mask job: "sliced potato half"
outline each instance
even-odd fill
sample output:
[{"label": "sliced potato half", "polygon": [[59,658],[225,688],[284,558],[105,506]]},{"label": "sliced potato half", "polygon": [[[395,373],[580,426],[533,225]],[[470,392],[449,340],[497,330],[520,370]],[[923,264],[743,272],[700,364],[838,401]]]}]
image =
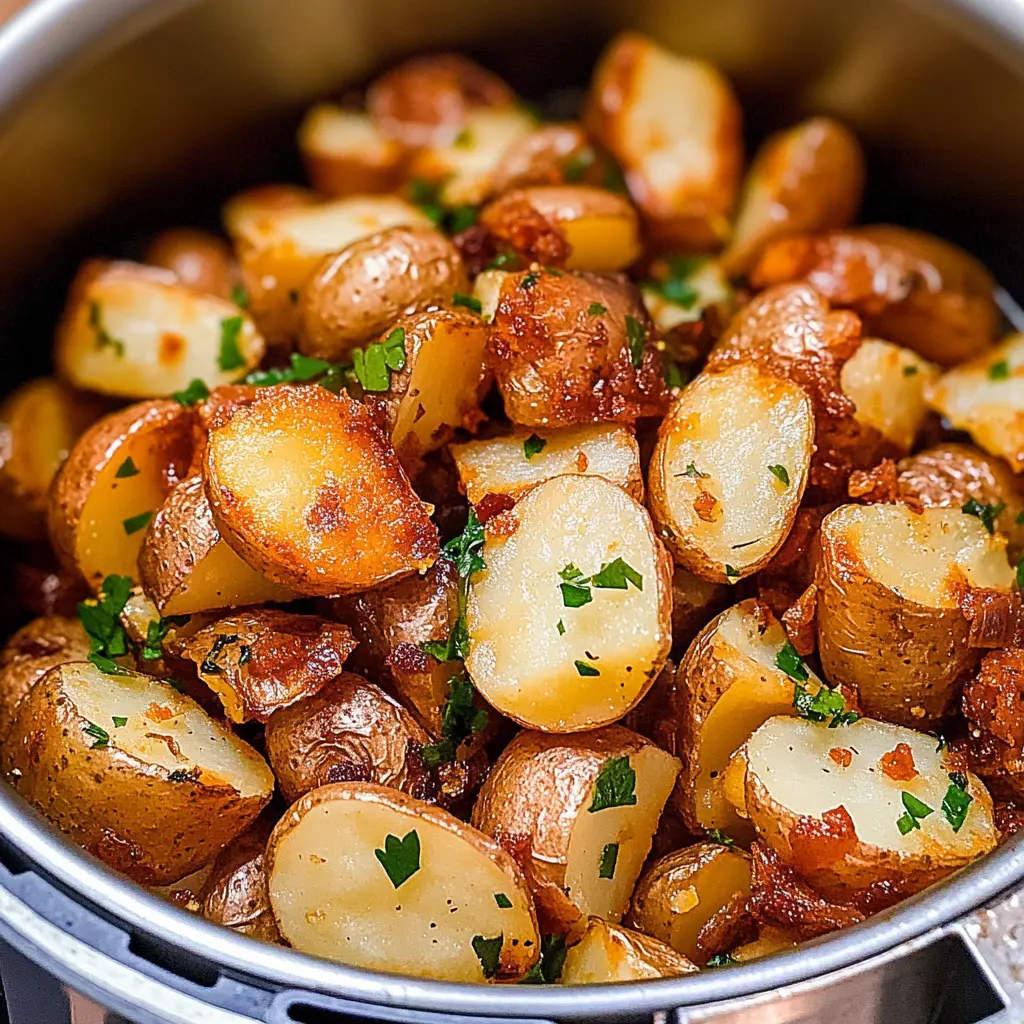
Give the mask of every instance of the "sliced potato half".
[{"label": "sliced potato half", "polygon": [[592,916],[581,939],[567,950],[561,977],[562,984],[577,985],[646,980],[680,976],[698,971],[697,966],[659,940],[635,930],[611,924]]}]

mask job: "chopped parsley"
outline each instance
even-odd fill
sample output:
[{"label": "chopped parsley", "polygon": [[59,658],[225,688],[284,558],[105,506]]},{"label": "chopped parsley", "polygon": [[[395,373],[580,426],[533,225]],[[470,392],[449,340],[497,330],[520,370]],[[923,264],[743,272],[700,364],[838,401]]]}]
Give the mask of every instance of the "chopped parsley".
[{"label": "chopped parsley", "polygon": [[465,579],[486,568],[481,553],[485,538],[484,529],[477,516],[474,508],[470,507],[466,524],[463,533],[449,541],[442,548],[443,556],[454,563],[461,577]]},{"label": "chopped parsley", "polygon": [[588,311],[588,315],[593,316],[599,316],[607,314],[607,309],[602,303],[594,302],[589,305]]},{"label": "chopped parsley", "polygon": [[726,952],[717,954],[711,957],[707,962],[706,967],[715,968],[734,965],[740,962],[730,953]]},{"label": "chopped parsley", "polygon": [[786,466],[778,465],[769,465],[767,468],[783,486],[788,488],[790,485],[790,478]]},{"label": "chopped parsley", "polygon": [[564,606],[571,608],[581,607],[592,601],[591,588],[627,590],[630,583],[641,592],[643,588],[643,576],[619,556],[613,562],[602,564],[598,572],[589,578],[583,576],[582,571],[571,562],[560,571],[559,575],[564,582],[560,586]]},{"label": "chopped parsley", "polygon": [[567,160],[563,167],[563,178],[568,183],[576,183],[582,180],[588,168],[594,164],[596,157],[592,148],[587,146],[580,149]]},{"label": "chopped parsley", "polygon": [[917,375],[920,369],[915,365],[908,365],[903,367],[902,373],[906,377]]},{"label": "chopped parsley", "polygon": [[973,798],[967,791],[967,777],[960,772],[949,773],[950,784],[944,797],[941,807],[942,812],[951,826],[954,833],[958,832],[964,823]]},{"label": "chopped parsley", "polygon": [[714,842],[729,847],[734,847],[737,845],[735,840],[730,837],[720,830],[716,828],[706,829],[706,834],[709,839]]},{"label": "chopped parsley", "polygon": [[468,654],[468,631],[464,616],[460,615],[450,630],[448,639],[444,641],[425,641],[420,644],[420,649],[440,662],[444,662],[464,659]]},{"label": "chopped parsley", "polygon": [[243,367],[246,363],[238,344],[245,320],[240,315],[220,320],[221,336],[218,363],[220,370],[225,372]]},{"label": "chopped parsley", "polygon": [[369,344],[365,350],[357,348],[353,352],[354,373],[364,390],[371,392],[383,392],[388,390],[391,384],[390,371],[401,371],[406,364],[405,337],[405,328],[397,327],[388,334],[383,341]]},{"label": "chopped parsley", "polygon": [[708,478],[710,474],[699,471],[694,462],[690,461],[682,473],[675,474],[676,477],[689,477],[696,479]]},{"label": "chopped parsley", "polygon": [[774,665],[795,681],[801,683],[808,680],[809,674],[800,655],[796,650],[791,641],[787,641],[776,656]]},{"label": "chopped parsley", "polygon": [[631,766],[629,756],[609,758],[602,766],[596,780],[591,804],[588,809],[591,814],[605,809],[623,806],[634,806],[638,801],[635,793],[636,773]]},{"label": "chopped parsley", "polygon": [[521,984],[554,984],[560,979],[566,956],[566,949],[564,936],[547,934],[542,936],[541,945],[541,955],[539,959],[519,982]]},{"label": "chopped parsley", "polygon": [[667,388],[682,388],[690,379],[689,375],[685,373],[679,363],[674,360],[667,360],[664,366],[663,373],[663,379]]},{"label": "chopped parsley", "polygon": [[219,654],[228,646],[238,641],[238,634],[219,634],[201,663],[199,670],[201,674],[216,675],[222,674],[223,670],[216,660]]},{"label": "chopped parsley", "polygon": [[962,507],[963,513],[979,518],[988,533],[993,534],[995,521],[1004,510],[1006,506],[1003,501],[996,504],[982,504],[972,497]]},{"label": "chopped parsley", "polygon": [[735,579],[740,577],[740,572],[732,566],[728,564],[725,564],[725,576],[730,579]]},{"label": "chopped parsley", "polygon": [[560,635],[564,635],[565,631],[564,621],[560,619],[556,625],[556,628],[559,634]]},{"label": "chopped parsley", "polygon": [[644,324],[632,316],[627,314],[625,318],[628,346],[631,362],[634,368],[640,368],[643,361],[644,347],[647,340],[647,330]]},{"label": "chopped parsley", "polygon": [[77,605],[79,618],[90,640],[90,652],[87,659],[107,674],[124,674],[123,670],[112,660],[128,653],[128,639],[120,620],[120,616],[129,598],[132,587],[132,579],[124,576],[112,575],[105,578],[97,598],[90,598]]},{"label": "chopped parsley", "polygon": [[935,811],[912,794],[904,791],[900,794],[905,811],[896,822],[901,835],[905,835],[914,829],[920,829],[920,821]]},{"label": "chopped parsley", "polygon": [[680,306],[686,310],[692,309],[700,299],[700,293],[691,283],[693,276],[706,264],[706,258],[700,257],[668,256],[665,261],[668,273],[664,279],[645,281],[644,284],[656,291],[668,301]]},{"label": "chopped parsley", "polygon": [[474,936],[472,940],[472,947],[480,962],[484,977],[488,979],[492,978],[497,974],[500,964],[500,955],[503,943],[503,933],[493,938],[486,938],[481,935]]},{"label": "chopped parsley", "polygon": [[152,510],[135,515],[123,520],[123,527],[126,535],[130,536],[146,527],[149,523],[153,515]]},{"label": "chopped parsley", "polygon": [[125,726],[128,720],[126,716],[112,716],[112,721],[115,727],[116,728],[120,728]]},{"label": "chopped parsley", "polygon": [[595,677],[600,676],[600,671],[594,666],[582,660],[575,660],[574,665],[579,675],[583,677]]},{"label": "chopped parsley", "polygon": [[247,291],[242,284],[235,284],[232,289],[231,294],[231,301],[237,306],[242,309],[247,309],[249,300]]},{"label": "chopped parsley", "polygon": [[524,290],[529,290],[535,287],[539,280],[541,275],[540,272],[535,271],[531,271],[522,278],[519,283],[519,287]]},{"label": "chopped parsley", "polygon": [[587,579],[572,562],[559,571],[559,575],[564,582],[560,586],[564,606],[568,608],[576,608],[584,606],[592,601],[592,594]]},{"label": "chopped parsley", "polygon": [[111,336],[103,325],[100,303],[92,301],[89,308],[89,327],[96,333],[96,347],[101,350],[107,347],[112,348],[116,356],[121,357],[125,354],[124,342]]},{"label": "chopped parsley", "polygon": [[799,716],[809,721],[820,723],[829,722],[829,729],[851,724],[859,719],[859,713],[846,709],[844,696],[839,689],[832,689],[822,684],[813,695],[797,681],[794,687],[793,705],[797,710]]},{"label": "chopped parsley", "polygon": [[139,474],[139,471],[131,456],[128,456],[121,464],[115,472],[115,478],[120,479],[127,479]]},{"label": "chopped parsley", "polygon": [[1009,379],[1010,374],[1009,367],[1006,360],[1001,360],[991,365],[988,369],[988,378],[993,381]]},{"label": "chopped parsley", "polygon": [[291,353],[289,367],[254,371],[245,376],[240,383],[260,387],[286,383],[310,382],[319,378],[318,383],[335,393],[339,390],[346,376],[351,373],[351,368],[298,353]]},{"label": "chopped parsley", "polygon": [[464,307],[478,314],[482,313],[482,301],[474,296],[456,292],[453,297],[452,305]]},{"label": "chopped parsley", "polygon": [[513,905],[511,901],[505,893],[495,893],[494,898],[497,905],[500,909],[510,909]]},{"label": "chopped parsley", "polygon": [[1015,518],[1015,525],[1024,525],[1024,511],[1020,511]]},{"label": "chopped parsley", "polygon": [[450,763],[455,760],[459,746],[473,735],[482,731],[488,724],[489,716],[487,710],[474,706],[475,689],[467,679],[456,676],[449,680],[449,692],[441,711],[441,740],[437,743],[424,746],[419,751],[427,767],[435,768],[444,763]]},{"label": "chopped parsley", "polygon": [[91,749],[103,749],[108,746],[110,737],[106,730],[90,721],[83,730],[86,735],[93,739],[94,743],[90,744]]},{"label": "chopped parsley", "polygon": [[462,204],[448,210],[445,218],[444,229],[448,234],[453,235],[460,233],[475,224],[477,220],[477,208],[468,204]]},{"label": "chopped parsley", "polygon": [[475,223],[477,216],[476,206],[462,205],[449,208],[442,202],[441,193],[445,182],[431,182],[420,177],[410,182],[410,198],[441,230],[450,235],[456,234]]},{"label": "chopped parsley", "polygon": [[619,850],[619,843],[609,843],[604,846],[601,855],[599,865],[599,878],[604,879],[613,879]]},{"label": "chopped parsley", "polygon": [[173,397],[181,406],[190,407],[208,399],[210,393],[206,384],[200,379],[197,378],[192,380],[184,390],[171,393]]},{"label": "chopped parsley", "polygon": [[486,270],[518,270],[519,258],[517,254],[510,251],[503,251],[497,253],[485,267]]},{"label": "chopped parsley", "polygon": [[540,453],[548,443],[546,439],[540,437],[534,433],[529,436],[523,443],[523,447],[524,455],[527,460],[531,460],[536,455]]},{"label": "chopped parsley", "polygon": [[141,659],[146,660],[159,660],[163,655],[162,644],[172,626],[180,626],[189,622],[190,616],[184,615],[182,616],[171,616],[150,621],[147,626],[147,631],[145,643],[141,651]]},{"label": "chopped parsley", "polygon": [[391,834],[386,836],[383,849],[375,849],[375,854],[395,889],[397,889],[420,869],[420,840],[416,830],[412,830],[401,839]]}]

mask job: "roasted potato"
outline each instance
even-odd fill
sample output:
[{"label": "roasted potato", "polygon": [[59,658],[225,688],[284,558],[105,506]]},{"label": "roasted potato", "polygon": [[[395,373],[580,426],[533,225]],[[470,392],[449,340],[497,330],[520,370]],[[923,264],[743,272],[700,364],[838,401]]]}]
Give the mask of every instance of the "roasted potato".
[{"label": "roasted potato", "polygon": [[637,981],[679,976],[696,972],[697,966],[657,939],[637,931],[612,924],[592,916],[581,938],[567,950],[561,976],[561,983],[571,985],[594,984],[627,981]]},{"label": "roasted potato", "polygon": [[509,511],[489,521],[482,553],[486,568],[473,577],[465,612],[471,648],[464,664],[477,688],[498,711],[529,727],[552,732],[575,732],[617,721],[641,699],[664,664],[671,645],[671,565],[645,510],[622,489],[598,477],[570,475],[554,478],[533,489]]},{"label": "roasted potato", "polygon": [[[710,582],[733,583],[763,567],[781,547],[790,532],[806,486],[814,447],[814,417],[810,399],[798,385],[743,363],[716,373],[704,373],[681,392],[660,427],[649,471],[650,508],[659,533],[681,566]],[[737,408],[745,409],[743,420],[736,417]]]},{"label": "roasted potato", "polygon": [[629,192],[647,220],[654,242],[695,251],[715,249],[727,236],[740,182],[743,157],[740,108],[728,83],[712,65],[674,55],[644,36],[624,32],[613,41],[595,68],[584,117],[586,127],[622,166]]},{"label": "roasted potato", "polygon": [[167,270],[131,263],[93,260],[83,265],[72,285],[57,335],[54,356],[59,375],[73,385],[111,396],[134,399],[163,396],[185,391],[193,380],[200,379],[210,386],[229,383],[258,365],[265,351],[265,342],[248,315],[231,301],[192,289]]},{"label": "roasted potato", "polygon": [[642,501],[644,488],[640,464],[640,451],[635,437],[629,428],[615,424],[594,424],[537,431],[519,428],[506,435],[449,446],[458,469],[462,486],[470,502],[476,506],[488,494],[508,495],[516,500],[541,483],[556,476],[573,474],[598,476],[621,487],[638,501]]},{"label": "roasted potato", "polygon": [[699,257],[674,258],[655,261],[653,269],[659,271],[660,275],[642,283],[641,292],[644,303],[659,333],[668,336],[672,332],[698,324],[712,309],[717,319],[726,323],[734,310],[735,293],[724,273],[721,263],[714,259]]},{"label": "roasted potato", "polygon": [[886,886],[903,895],[915,893],[995,847],[997,839],[989,793],[975,776],[950,770],[932,736],[886,723],[863,718],[837,731],[818,723],[784,717],[770,719],[751,736],[740,755],[745,768],[744,813],[749,816],[762,839],[791,867],[827,898],[850,901],[876,886]]},{"label": "roasted potato", "polygon": [[234,300],[236,287],[239,283],[238,271],[231,248],[224,240],[209,232],[193,228],[173,228],[162,232],[152,239],[143,257],[143,264],[162,268],[173,273],[180,283],[201,292],[222,298]]},{"label": "roasted potato", "polygon": [[173,487],[184,477],[192,456],[193,411],[172,400],[154,400],[137,404],[104,417],[81,436],[56,475],[50,496],[48,524],[51,543],[65,566],[76,569],[95,590],[108,574],[137,576],[137,559],[147,526]]},{"label": "roasted potato", "polygon": [[731,239],[722,259],[729,274],[737,277],[748,271],[763,248],[769,243],[792,235],[821,232],[847,227],[855,217],[860,204],[864,182],[864,158],[857,139],[842,125],[828,117],[814,117],[771,137],[760,147],[747,174]]},{"label": "roasted potato", "polygon": [[315,789],[296,802],[273,830],[265,856],[270,902],[282,936],[297,950],[358,966],[454,981],[480,981],[494,977],[521,977],[537,959],[540,940],[533,903],[516,862],[496,842],[446,812],[391,788],[367,783],[340,783]]},{"label": "roasted potato", "polygon": [[933,236],[905,228],[877,225],[783,239],[766,247],[751,274],[751,281],[757,289],[788,281],[806,281],[834,306],[852,309],[862,318],[865,332],[915,351],[926,360],[948,367],[977,356],[992,346],[1000,315],[994,299],[994,281],[982,264],[961,249]]},{"label": "roasted potato", "polygon": [[628,923],[633,927],[664,942],[691,961],[702,967],[712,956],[726,951],[752,935],[752,920],[745,908],[750,892],[750,857],[742,850],[715,842],[701,842],[658,859],[645,870],[634,891]]},{"label": "roasted potato", "polygon": [[267,765],[254,750],[208,716],[196,703],[160,680],[138,674],[106,675],[89,662],[72,662],[51,669],[19,704],[2,752],[3,775],[15,789],[66,834],[109,865],[145,885],[172,883],[214,858],[218,851],[254,820],[273,793],[274,779]]},{"label": "roasted potato", "polygon": [[[490,354],[507,415],[513,423],[531,427],[554,427],[604,421],[627,422],[664,412],[667,402],[660,353],[654,343],[652,326],[635,287],[623,278],[547,271],[538,268],[523,274],[507,274],[489,281],[497,286],[490,340]],[[481,299],[486,317],[489,303]],[[481,285],[478,280],[476,293],[479,298]]]},{"label": "roasted potato", "polygon": [[323,201],[312,189],[292,184],[274,183],[250,188],[234,195],[221,208],[221,222],[227,234],[234,240],[255,230],[261,220],[274,217],[283,212],[316,206]]},{"label": "roasted potato", "polygon": [[611,168],[608,158],[596,150],[582,125],[571,123],[544,124],[513,141],[505,150],[492,176],[492,187],[497,195],[516,189],[542,185],[582,184],[593,185],[606,185]]},{"label": "roasted potato", "polygon": [[672,622],[673,652],[682,655],[699,632],[730,600],[730,588],[726,585],[713,583],[693,574],[677,564],[673,570],[672,587]]},{"label": "roasted potato", "polygon": [[377,687],[351,672],[344,672],[314,694],[269,716],[265,734],[267,755],[283,796],[290,804],[314,788],[337,782],[368,782],[400,789],[425,800],[431,796],[431,781],[418,750],[431,740],[409,712]]},{"label": "roasted potato", "polygon": [[738,946],[730,952],[731,957],[738,963],[744,963],[759,959],[794,948],[798,943],[798,938],[782,929],[770,927],[762,927],[757,938],[751,941]]},{"label": "roasted potato", "polygon": [[419,225],[393,227],[355,242],[338,253],[325,256],[309,277],[301,295],[301,331],[298,345],[303,353],[330,361],[348,361],[352,350],[391,328],[399,316],[450,303],[455,294],[470,291],[459,250],[435,228]]},{"label": "roasted potato", "polygon": [[590,913],[617,924],[624,914],[679,768],[678,760],[634,732],[620,726],[612,726],[567,738],[523,730],[507,745],[481,789],[473,809],[472,823],[514,851],[533,890],[541,916],[562,934]]},{"label": "roasted potato", "polygon": [[971,625],[963,610],[964,597],[979,588],[1010,595],[1014,575],[1005,556],[1005,538],[988,533],[980,518],[953,508],[927,508],[917,514],[903,505],[847,505],[827,515],[821,526],[821,559],[817,573],[818,599],[817,636],[822,668],[830,683],[856,686],[864,713],[899,724],[925,729],[935,727],[953,707],[962,682],[977,666],[979,653],[967,644]]},{"label": "roasted potato", "polygon": [[1003,458],[1015,473],[1024,472],[1024,429],[1021,413],[1024,409],[1024,388],[1020,382],[1020,376],[1024,371],[1024,334],[1016,334],[1004,339],[996,348],[946,372],[931,388],[928,397],[931,406],[949,421],[951,427],[967,431],[976,444],[991,454]]},{"label": "roasted potato", "polygon": [[46,506],[51,484],[60,466],[77,439],[87,427],[102,415],[106,408],[96,398],[78,393],[48,376],[29,381],[12,392],[0,406],[0,498],[5,506],[0,531],[21,540],[35,540],[46,536]]},{"label": "roasted potato", "polygon": [[229,616],[192,634],[178,648],[179,655],[195,664],[199,677],[219,698],[229,721],[237,723],[253,720],[265,722],[276,712],[315,695],[340,673],[346,659],[357,646],[351,630],[346,626],[311,616],[270,609],[258,609]]},{"label": "roasted potato", "polygon": [[383,137],[367,114],[342,108],[327,102],[310,107],[298,130],[298,146],[309,180],[318,192],[330,198],[361,194],[386,193],[395,191],[401,183],[406,154],[402,145],[395,140]]},{"label": "roasted potato", "polygon": [[438,555],[438,534],[429,517],[430,509],[415,496],[394,452],[367,409],[343,393],[335,396],[321,386],[281,386],[262,388],[251,405],[241,407],[210,429],[204,463],[205,486],[217,529],[243,558],[268,578],[307,595],[331,595],[362,590],[427,568]]}]

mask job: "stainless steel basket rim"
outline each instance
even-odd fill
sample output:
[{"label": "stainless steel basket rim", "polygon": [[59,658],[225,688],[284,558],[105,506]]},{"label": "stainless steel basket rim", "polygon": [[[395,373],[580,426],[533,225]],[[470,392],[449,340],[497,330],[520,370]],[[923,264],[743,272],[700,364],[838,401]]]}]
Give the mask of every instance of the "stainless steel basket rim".
[{"label": "stainless steel basket rim", "polygon": [[[960,919],[1024,881],[1024,833],[935,887],[858,926],[764,960],[676,979],[585,987],[493,987],[424,980],[345,966],[246,938],[171,905],[121,877],[67,841],[11,789],[0,784],[0,835],[35,870],[112,921],[196,954],[228,973],[270,989],[299,988],[375,1004],[461,1014],[571,1018],[602,1018],[718,1002],[787,987],[868,960]],[[133,29],[154,24],[200,0],[36,0],[0,30],[0,124],[27,92],[91,43],[133,20]],[[1007,57],[1006,38],[1024,48],[1024,0],[955,0],[998,54]]]}]

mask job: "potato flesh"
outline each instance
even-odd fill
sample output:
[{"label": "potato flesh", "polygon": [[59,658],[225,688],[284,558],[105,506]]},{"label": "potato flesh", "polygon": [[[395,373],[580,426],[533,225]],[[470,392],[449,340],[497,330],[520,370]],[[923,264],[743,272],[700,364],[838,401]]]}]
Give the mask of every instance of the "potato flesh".
[{"label": "potato flesh", "polygon": [[828,517],[827,526],[831,536],[845,539],[866,574],[899,597],[925,607],[949,609],[958,606],[958,594],[963,585],[1007,591],[1012,587],[1013,573],[1005,556],[1005,540],[987,532],[978,517],[968,515],[955,508],[928,508],[918,515],[902,505],[843,506]]},{"label": "potato flesh", "polygon": [[[630,756],[629,762],[636,775],[635,793],[637,800],[636,805],[605,808],[593,813],[589,809],[593,801],[593,790],[584,802],[571,832],[566,857],[565,882],[569,897],[581,912],[617,923],[625,913],[635,884],[651,847],[651,842],[663,808],[673,788],[678,770],[677,760],[656,746],[650,745]],[[610,880],[599,876],[604,849],[609,842],[619,844],[613,876]]]},{"label": "potato flesh", "polygon": [[[489,535],[483,551],[487,569],[473,578],[466,612],[471,644],[466,666],[476,686],[490,703],[520,722],[545,731],[572,732],[617,720],[642,696],[663,663],[669,641],[659,551],[646,512],[621,489],[597,477],[561,476],[536,487],[515,507],[519,526],[509,537]],[[588,576],[620,557],[642,577],[643,590],[594,589],[592,602],[578,608],[564,607],[559,572],[571,563]],[[597,669],[599,676],[582,676],[574,663],[583,662]]]},{"label": "potato flesh", "polygon": [[309,177],[316,188],[326,196],[337,197],[364,192],[385,192],[397,186],[403,155],[400,144],[380,135],[369,116],[362,112],[344,109],[332,104],[322,103],[311,107],[298,130],[298,146],[306,164]]},{"label": "potato flesh", "polygon": [[[273,775],[262,758],[227,729],[214,721],[194,702],[182,696],[167,683],[142,675],[109,676],[87,662],[66,665],[62,671],[63,689],[82,718],[104,729],[110,737],[110,745],[149,765],[155,765],[169,772],[198,770],[198,781],[204,786],[229,786],[243,798],[269,795],[274,787]],[[117,726],[115,719],[126,718],[124,726]]]},{"label": "potato flesh", "polygon": [[[747,770],[759,779],[773,799],[795,815],[819,818],[827,811],[842,805],[850,815],[860,843],[908,854],[928,854],[938,848],[945,856],[962,857],[965,862],[994,845],[996,836],[988,800],[976,798],[984,791],[977,779],[969,775],[969,791],[974,796],[961,829],[955,833],[940,807],[950,785],[949,772],[933,736],[865,718],[834,731],[821,724],[790,718],[771,718],[746,743]],[[895,781],[884,774],[879,765],[880,759],[902,742],[910,748],[918,775],[910,781]],[[908,792],[934,810],[919,821],[920,829],[912,829],[902,836],[896,822],[906,812],[901,793]],[[836,746],[851,751],[851,766],[842,769],[828,754]]]},{"label": "potato flesh", "polygon": [[563,984],[576,985],[645,980],[687,974],[698,970],[695,966],[644,934],[609,924],[592,918],[581,940],[568,949],[561,978]]},{"label": "potato flesh", "polygon": [[[756,567],[784,542],[806,484],[812,450],[814,423],[809,399],[798,386],[742,365],[718,374],[703,374],[684,390],[663,424],[650,473],[659,477],[651,489],[664,495],[655,506],[655,519],[679,539],[672,549],[680,563],[698,575],[720,582],[734,582]],[[781,465],[788,476],[788,486],[768,468]]]},{"label": "potato flesh", "polygon": [[504,281],[510,275],[507,271],[493,270],[485,270],[474,279],[473,286],[473,296],[481,302],[481,316],[485,323],[489,323],[493,320]]},{"label": "potato flesh", "polygon": [[686,279],[686,284],[695,291],[697,296],[693,303],[687,306],[667,299],[660,290],[649,286],[641,288],[644,303],[659,331],[663,334],[681,325],[700,321],[706,309],[712,306],[718,306],[728,311],[732,309],[734,301],[734,293],[720,265],[716,260],[707,259]]},{"label": "potato flesh", "polygon": [[[487,493],[508,494],[517,499],[537,485],[556,476],[574,474],[598,476],[621,487],[640,501],[643,495],[639,447],[631,430],[616,424],[590,424],[537,431],[518,429],[507,435],[450,447],[469,501],[476,505]],[[523,443],[535,436],[545,442],[541,450],[527,459]]]},{"label": "potato flesh", "polygon": [[[527,896],[518,889],[516,881],[477,848],[456,833],[394,808],[361,800],[332,800],[315,805],[279,841],[268,882],[272,906],[283,934],[295,949],[350,964],[417,976],[459,981],[484,981],[481,963],[472,947],[473,937],[505,936],[503,945],[539,943]],[[387,835],[403,838],[415,829],[420,842],[420,869],[396,890],[374,853],[384,848]],[[506,910],[497,905],[496,894],[504,894],[513,906]]]}]

